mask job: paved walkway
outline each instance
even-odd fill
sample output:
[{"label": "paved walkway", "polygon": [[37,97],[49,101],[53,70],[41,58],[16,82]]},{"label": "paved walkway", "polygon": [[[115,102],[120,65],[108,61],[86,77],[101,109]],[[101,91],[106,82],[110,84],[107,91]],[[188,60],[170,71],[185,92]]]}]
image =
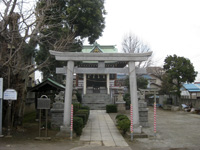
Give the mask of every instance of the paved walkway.
[{"label": "paved walkway", "polygon": [[114,123],[110,117],[105,111],[106,110],[91,110],[90,112],[90,116],[88,122],[86,126],[83,130],[83,132],[80,138],[81,142],[82,141],[88,142],[89,145],[106,146],[117,147],[125,147],[129,148],[129,146],[122,136],[119,132]]}]

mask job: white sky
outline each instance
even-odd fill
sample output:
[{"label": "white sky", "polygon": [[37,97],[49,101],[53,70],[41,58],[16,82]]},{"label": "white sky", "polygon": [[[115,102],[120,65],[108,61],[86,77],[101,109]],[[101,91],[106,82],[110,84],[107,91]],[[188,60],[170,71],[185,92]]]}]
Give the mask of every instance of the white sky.
[{"label": "white sky", "polygon": [[119,51],[121,51],[121,45],[124,35],[131,33],[136,35],[149,45],[153,52],[153,56],[154,66],[162,66],[165,58],[169,55],[175,54],[178,56],[182,56],[189,59],[194,64],[195,70],[199,72],[196,81],[200,81],[200,15],[200,0],[105,0],[105,8],[107,12],[106,19],[106,26],[104,30],[103,35],[97,42],[101,45],[116,45]]},{"label": "white sky", "polygon": [[135,34],[145,42],[150,45],[150,47],[153,52],[153,56],[154,66],[162,66],[167,55],[171,55],[175,54],[178,56],[182,56],[189,59],[193,64],[195,66],[195,70],[199,72],[198,76],[196,80],[200,82],[200,66],[198,63],[200,59],[200,0],[105,0],[105,8],[107,12],[106,19],[106,27],[104,30],[103,35],[97,42],[101,45],[117,45],[118,50],[121,51],[121,45],[124,35],[131,33]]}]

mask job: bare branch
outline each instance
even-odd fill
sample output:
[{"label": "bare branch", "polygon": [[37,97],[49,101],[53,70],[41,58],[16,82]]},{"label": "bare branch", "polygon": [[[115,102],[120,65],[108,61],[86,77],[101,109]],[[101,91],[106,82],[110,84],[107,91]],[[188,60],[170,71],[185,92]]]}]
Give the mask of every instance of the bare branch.
[{"label": "bare branch", "polygon": [[[150,47],[142,41],[135,35],[130,33],[129,35],[124,36],[124,38],[122,42],[122,49],[124,53],[143,53],[148,52],[150,51]],[[148,60],[144,62],[141,62],[137,63],[137,67],[141,67],[144,68],[150,65],[152,61],[152,55],[149,59],[148,57]]]},{"label": "bare branch", "polygon": [[10,17],[13,13],[14,9],[15,9],[17,0],[14,0],[13,5],[12,3],[12,7],[10,11],[9,15]]},{"label": "bare branch", "polygon": [[43,63],[38,66],[36,67],[38,68],[35,68],[29,71],[28,74],[29,75],[30,75],[36,71],[37,70],[39,70],[44,67],[48,65],[49,63],[49,61],[50,57],[47,57],[47,58]]}]

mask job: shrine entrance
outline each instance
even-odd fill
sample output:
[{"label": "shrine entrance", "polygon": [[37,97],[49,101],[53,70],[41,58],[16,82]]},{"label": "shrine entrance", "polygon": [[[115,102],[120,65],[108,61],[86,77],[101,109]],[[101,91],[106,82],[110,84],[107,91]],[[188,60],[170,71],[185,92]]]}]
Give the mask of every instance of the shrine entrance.
[{"label": "shrine entrance", "polygon": [[87,75],[87,84],[86,82],[87,86],[87,87],[91,87],[95,88],[106,87],[106,76],[104,75],[99,75],[96,74],[92,75]]},{"label": "shrine entrance", "polygon": [[[133,127],[138,129],[139,125],[139,119],[138,100],[137,93],[136,72],[142,71],[135,67],[135,62],[147,61],[148,57],[152,55],[152,52],[146,53],[82,53],[64,52],[60,52],[49,50],[50,54],[54,56],[56,60],[61,61],[67,61],[67,66],[62,68],[59,68],[55,71],[58,73],[62,73],[66,75],[65,101],[64,105],[64,109],[63,126],[61,127],[61,131],[65,132],[69,131],[70,127],[70,116],[72,99],[73,79],[73,75],[74,73],[79,74],[83,74],[84,81],[83,86],[83,94],[86,94],[86,86],[87,82],[86,81],[87,77],[86,74],[90,74],[106,75],[106,82],[107,92],[109,95],[110,91],[110,85],[108,84],[110,79],[110,74],[123,73],[129,74],[130,91],[131,103],[133,107],[133,113],[132,117],[133,121]],[[77,61],[98,61],[98,67],[96,68],[84,68],[74,67],[74,62]],[[105,65],[105,61],[124,61],[128,62],[128,67],[120,68],[107,68]],[[92,82],[88,83],[92,85]]]}]

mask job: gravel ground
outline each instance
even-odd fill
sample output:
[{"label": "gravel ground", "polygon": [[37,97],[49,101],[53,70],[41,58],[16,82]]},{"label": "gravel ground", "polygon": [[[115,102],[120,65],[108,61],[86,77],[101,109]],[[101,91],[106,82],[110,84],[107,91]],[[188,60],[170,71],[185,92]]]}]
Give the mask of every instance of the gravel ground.
[{"label": "gravel ground", "polygon": [[[169,150],[189,150],[193,149],[196,150],[200,150],[200,115],[196,114],[192,114],[188,112],[180,111],[172,111],[164,110],[160,108],[157,109],[157,131],[156,138],[153,138],[154,133],[153,130],[153,123],[154,119],[153,114],[153,107],[149,107],[149,123],[150,127],[148,128],[143,128],[143,132],[149,135],[151,137],[147,138],[141,138],[135,139],[132,141],[130,141],[130,137],[125,137],[128,143],[133,150],[135,146],[139,149],[147,149],[154,150],[158,149]],[[111,118],[113,119],[115,118],[116,114],[110,114]],[[127,110],[127,115],[129,115],[128,112]]]}]

